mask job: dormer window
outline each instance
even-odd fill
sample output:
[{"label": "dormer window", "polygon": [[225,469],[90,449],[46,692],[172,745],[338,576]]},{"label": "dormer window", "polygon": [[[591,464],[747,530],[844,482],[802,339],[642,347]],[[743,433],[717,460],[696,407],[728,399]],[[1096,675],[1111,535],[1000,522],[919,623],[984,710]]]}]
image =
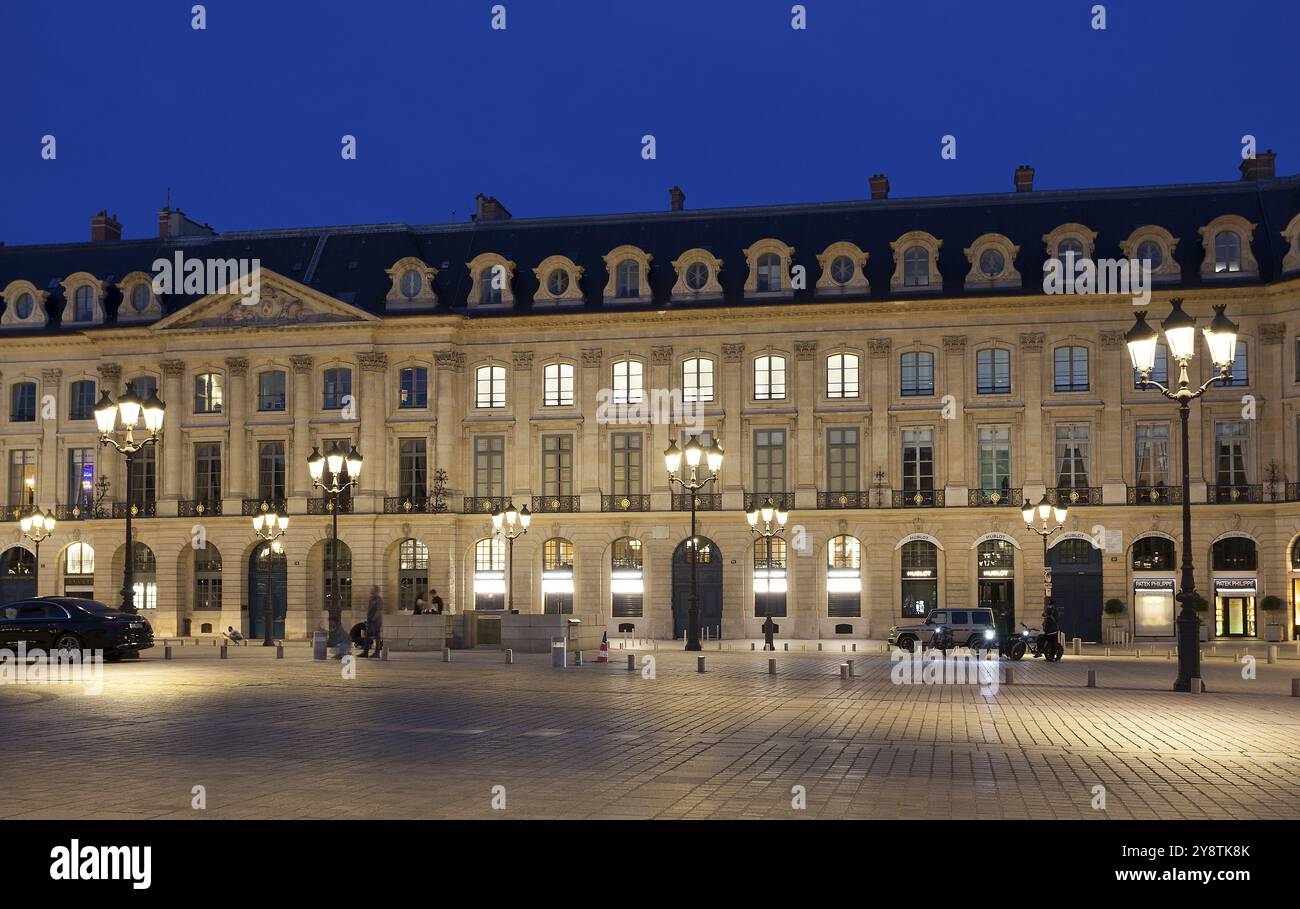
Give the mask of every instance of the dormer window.
[{"label": "dormer window", "polygon": [[709,271],[706,265],[700,262],[696,262],[689,266],[686,272],[685,279],[688,288],[694,291],[702,290],[709,278]]},{"label": "dormer window", "polygon": [[758,257],[757,278],[757,293],[774,293],[782,290],[781,260],[774,252]]},{"label": "dormer window", "polygon": [[722,289],[718,277],[723,263],[707,250],[700,248],[692,248],[681,254],[672,264],[677,277],[672,293],[672,300],[679,301],[715,300],[722,298]]},{"label": "dormer window", "polygon": [[413,300],[419,295],[424,286],[424,278],[417,268],[408,268],[401,274],[400,287],[402,296],[408,300]]},{"label": "dormer window", "polygon": [[1120,248],[1125,258],[1135,260],[1141,266],[1148,262],[1151,278],[1154,283],[1173,283],[1181,280],[1181,269],[1174,256],[1179,240],[1159,225],[1146,225],[1137,229],[1125,240],[1120,243]]},{"label": "dormer window", "polygon": [[480,294],[479,299],[481,305],[499,305],[502,301],[502,293],[500,288],[496,286],[494,280],[495,268],[488,268],[481,271],[479,275]]},{"label": "dormer window", "polygon": [[468,298],[471,304],[481,307],[511,307],[514,303],[512,285],[515,263],[495,253],[483,253],[466,264],[474,280]]},{"label": "dormer window", "polygon": [[48,298],[48,293],[37,289],[30,281],[16,280],[6,286],[0,296],[6,304],[3,313],[0,317],[0,325],[9,328],[43,328],[47,323],[47,316],[43,304]]},{"label": "dormer window", "polygon": [[88,322],[93,320],[94,314],[93,289],[88,285],[82,285],[76,289],[74,301],[75,299],[74,319],[79,322]]},{"label": "dormer window", "polygon": [[565,256],[555,255],[547,258],[533,270],[539,285],[534,298],[534,304],[579,304],[583,302],[582,292],[579,283],[584,270]]},{"label": "dormer window", "polygon": [[856,271],[856,265],[848,255],[839,255],[833,259],[830,270],[832,281],[841,286],[847,285],[852,279]]},{"label": "dormer window", "polygon": [[1251,246],[1255,224],[1238,215],[1222,215],[1198,230],[1202,238],[1204,257],[1201,268],[1201,276],[1208,279],[1221,278],[1259,277],[1258,265],[1251,251]]},{"label": "dormer window", "polygon": [[1234,272],[1241,272],[1241,238],[1235,231],[1225,230],[1215,235],[1215,250],[1214,269],[1216,273]]},{"label": "dormer window", "polygon": [[405,257],[385,271],[391,280],[391,285],[385,299],[387,307],[398,309],[431,309],[439,303],[433,286],[437,270],[415,257]]},{"label": "dormer window", "polygon": [[76,324],[95,324],[103,322],[103,305],[104,283],[87,272],[78,272],[61,282],[66,303],[63,313],[64,322]]},{"label": "dormer window", "polygon": [[1153,272],[1160,268],[1164,260],[1164,254],[1159,244],[1151,240],[1145,240],[1138,246],[1136,258],[1140,263],[1146,263]]},{"label": "dormer window", "polygon": [[148,309],[151,299],[151,295],[149,286],[145,284],[137,284],[133,289],[131,293],[130,302],[132,308],[137,314],[142,314]]},{"label": "dormer window", "polygon": [[1005,236],[997,233],[988,233],[977,238],[974,243],[963,251],[971,266],[965,280],[966,289],[1016,288],[1021,285],[1021,276],[1014,266],[1014,261],[1020,249]]},{"label": "dormer window", "polygon": [[1077,265],[1081,260],[1093,257],[1094,245],[1097,234],[1085,225],[1077,223],[1067,223],[1042,236],[1046,248],[1047,258],[1059,260],[1064,266],[1072,262]]},{"label": "dormer window", "polygon": [[618,264],[616,274],[616,297],[620,299],[636,298],[639,294],[640,284],[639,262],[629,259],[625,259]]},{"label": "dormer window", "polygon": [[546,287],[549,294],[554,297],[560,297],[564,295],[568,288],[570,279],[568,274],[564,269],[558,268],[554,268],[547,277]]},{"label": "dormer window", "polygon": [[941,287],[942,279],[937,266],[938,255],[943,242],[927,232],[918,230],[906,233],[890,244],[894,259],[895,269],[891,279],[891,290],[898,292],[918,292]]},{"label": "dormer window", "polygon": [[908,249],[904,256],[904,286],[928,286],[930,282],[929,277],[929,251],[923,248],[914,246]]},{"label": "dormer window", "polygon": [[22,293],[18,298],[15,304],[15,313],[18,319],[23,320],[27,320],[32,314],[34,310],[34,299],[32,294],[28,293]]},{"label": "dormer window", "polygon": [[745,289],[746,294],[750,296],[774,296],[788,294],[792,289],[785,277],[790,274],[794,249],[778,239],[766,238],[756,242],[743,251],[749,268]]},{"label": "dormer window", "polygon": [[652,257],[637,247],[625,244],[612,250],[604,257],[608,278],[603,297],[605,302],[630,303],[649,303],[652,297],[649,281],[649,271]]},{"label": "dormer window", "polygon": [[997,250],[990,249],[981,254],[979,262],[980,271],[986,277],[991,279],[1000,276],[1005,269],[1005,257]]},{"label": "dormer window", "polygon": [[1282,265],[1283,274],[1289,274],[1300,269],[1300,214],[1296,214],[1282,232],[1282,236],[1288,240],[1290,248],[1283,258]]}]

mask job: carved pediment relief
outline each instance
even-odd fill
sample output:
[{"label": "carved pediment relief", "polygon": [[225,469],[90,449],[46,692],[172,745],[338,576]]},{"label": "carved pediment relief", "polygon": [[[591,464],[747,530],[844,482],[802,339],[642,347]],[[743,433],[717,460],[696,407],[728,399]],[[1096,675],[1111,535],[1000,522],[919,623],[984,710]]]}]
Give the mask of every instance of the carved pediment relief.
[{"label": "carved pediment relief", "polygon": [[378,321],[377,317],[361,309],[262,269],[260,273],[260,291],[255,302],[245,303],[238,293],[218,293],[207,296],[155,324],[154,329],[218,329],[257,328],[347,322]]}]

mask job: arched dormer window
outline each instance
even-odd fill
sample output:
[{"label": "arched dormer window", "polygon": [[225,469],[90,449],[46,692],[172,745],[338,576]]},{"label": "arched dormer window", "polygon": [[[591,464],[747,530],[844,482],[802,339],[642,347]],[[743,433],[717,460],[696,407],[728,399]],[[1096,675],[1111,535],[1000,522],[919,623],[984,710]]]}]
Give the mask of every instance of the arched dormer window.
[{"label": "arched dormer window", "polygon": [[1202,278],[1257,277],[1259,273],[1258,266],[1251,250],[1251,246],[1255,225],[1239,215],[1222,215],[1199,229],[1204,250],[1201,272]]},{"label": "arched dormer window", "polygon": [[817,256],[821,273],[816,285],[817,295],[832,296],[839,294],[870,294],[870,286],[865,271],[869,255],[854,244],[846,241],[841,241],[832,244]]},{"label": "arched dormer window", "polygon": [[45,305],[48,298],[48,293],[37,289],[31,282],[23,280],[15,280],[5,287],[3,294],[5,305],[4,311],[0,318],[0,326],[7,328],[43,328],[49,323]]},{"label": "arched dormer window", "polygon": [[1021,286],[1021,276],[1013,263],[1020,249],[1003,235],[996,233],[988,233],[981,236],[970,246],[963,251],[970,264],[970,269],[964,282],[967,289],[1017,288]]},{"label": "arched dormer window", "polygon": [[631,245],[617,247],[603,257],[607,270],[608,278],[603,297],[605,303],[649,303],[652,297],[649,274],[652,257],[639,248]]},{"label": "arched dormer window", "polygon": [[438,270],[415,257],[405,257],[385,271],[392,283],[386,298],[386,306],[391,309],[426,309],[435,307],[438,302],[434,287],[434,279]]},{"label": "arched dormer window", "polygon": [[62,282],[65,301],[62,320],[65,325],[83,325],[102,324],[104,317],[103,299],[105,286],[103,282],[86,272],[79,272],[71,275]]},{"label": "arched dormer window", "polygon": [[1057,259],[1065,263],[1068,256],[1072,255],[1076,263],[1083,259],[1093,258],[1097,233],[1082,224],[1072,222],[1060,225],[1049,233],[1042,236],[1048,259]]},{"label": "arched dormer window", "polygon": [[515,303],[512,285],[515,267],[515,263],[495,253],[483,253],[467,263],[472,282],[467,302],[471,308],[494,307],[511,307]]},{"label": "arched dormer window", "polygon": [[683,253],[671,263],[676,275],[676,282],[672,291],[672,300],[677,301],[710,300],[722,298],[723,292],[718,279],[723,262],[712,255],[709,251],[699,248],[693,248]]},{"label": "arched dormer window", "polygon": [[1288,241],[1290,247],[1283,259],[1282,266],[1283,273],[1288,274],[1293,272],[1300,271],[1300,214],[1296,214],[1282,232],[1282,236]]},{"label": "arched dormer window", "polygon": [[161,318],[163,314],[161,304],[153,290],[151,275],[138,271],[126,275],[118,284],[121,290],[122,298],[117,311],[117,319],[118,323],[152,321]]},{"label": "arched dormer window", "polygon": [[942,279],[937,266],[938,257],[943,241],[924,231],[911,231],[890,244],[895,264],[895,270],[891,280],[891,290],[895,292],[915,292],[942,289]]},{"label": "arched dormer window", "polygon": [[747,260],[748,272],[744,290],[747,297],[777,296],[791,294],[791,271],[794,248],[777,239],[764,238],[742,251]]},{"label": "arched dormer window", "polygon": [[534,304],[562,305],[567,304],[582,304],[583,298],[580,281],[585,270],[563,255],[553,255],[543,260],[534,270],[539,286],[534,298]]},{"label": "arched dormer window", "polygon": [[1149,263],[1152,281],[1156,283],[1172,283],[1181,280],[1181,269],[1175,258],[1175,253],[1179,240],[1164,228],[1157,225],[1145,225],[1134,230],[1127,239],[1119,244],[1124,257],[1142,263]]}]

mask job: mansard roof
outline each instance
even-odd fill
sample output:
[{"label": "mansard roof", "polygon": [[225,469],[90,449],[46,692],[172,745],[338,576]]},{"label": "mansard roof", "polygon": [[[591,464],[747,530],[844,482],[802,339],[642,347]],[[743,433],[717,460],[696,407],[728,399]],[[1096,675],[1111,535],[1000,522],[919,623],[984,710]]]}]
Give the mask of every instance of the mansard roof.
[{"label": "mansard roof", "polygon": [[[387,224],[232,232],[211,236],[0,247],[0,291],[14,280],[27,280],[48,294],[49,327],[32,333],[61,331],[62,281],[73,272],[88,272],[107,283],[106,325],[114,324],[122,293],[116,282],[133,271],[152,272],[152,263],[180,251],[187,257],[258,259],[265,268],[378,316],[402,318],[385,304],[393,283],[386,270],[405,257],[416,257],[437,270],[434,286],[439,302],[435,311],[486,317],[532,312],[538,281],[532,269],[550,255],[565,255],[585,269],[582,303],[563,311],[607,311],[618,306],[602,300],[607,270],[603,257],[612,249],[628,243],[651,254],[651,308],[730,305],[766,306],[817,302],[818,254],[837,241],[850,241],[871,255],[866,270],[871,290],[862,300],[891,300],[890,278],[895,269],[889,244],[910,231],[923,230],[944,241],[937,263],[944,282],[929,295],[955,299],[990,293],[964,288],[970,266],[962,251],[983,234],[1000,233],[1021,247],[1016,265],[1023,278],[1019,294],[1041,294],[1045,235],[1064,223],[1079,222],[1097,233],[1095,258],[1122,258],[1120,244],[1139,227],[1159,224],[1179,240],[1176,251],[1183,289],[1207,285],[1200,272],[1203,251],[1198,229],[1222,215],[1236,214],[1257,225],[1252,246],[1259,268],[1259,277],[1236,279],[1243,284],[1266,284],[1280,279],[1288,247],[1280,232],[1300,210],[1300,175],[1219,183],[911,198],[437,224]],[[792,264],[807,269],[807,288],[777,299],[745,299],[745,248],[770,236],[795,248]],[[465,304],[473,280],[465,264],[487,251],[519,264],[514,277],[515,305],[502,311],[476,312]],[[688,304],[670,301],[676,278],[670,265],[685,249],[703,248],[725,262],[720,277],[723,300]],[[175,313],[196,299],[172,294],[163,298],[165,314]]]}]

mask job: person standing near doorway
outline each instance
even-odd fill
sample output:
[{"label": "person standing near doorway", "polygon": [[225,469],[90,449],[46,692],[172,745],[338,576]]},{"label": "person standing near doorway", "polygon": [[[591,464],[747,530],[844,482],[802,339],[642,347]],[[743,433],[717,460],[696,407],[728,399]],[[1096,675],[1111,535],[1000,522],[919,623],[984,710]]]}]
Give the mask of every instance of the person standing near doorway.
[{"label": "person standing near doorway", "polygon": [[439,595],[436,589],[433,589],[431,596],[431,612],[435,614],[442,614],[444,611],[444,601]]},{"label": "person standing near doorway", "polygon": [[368,603],[366,618],[366,636],[362,657],[370,657],[370,647],[374,645],[376,657],[380,652],[384,604],[377,585],[372,587]]}]

